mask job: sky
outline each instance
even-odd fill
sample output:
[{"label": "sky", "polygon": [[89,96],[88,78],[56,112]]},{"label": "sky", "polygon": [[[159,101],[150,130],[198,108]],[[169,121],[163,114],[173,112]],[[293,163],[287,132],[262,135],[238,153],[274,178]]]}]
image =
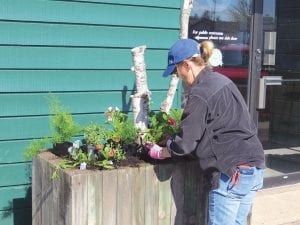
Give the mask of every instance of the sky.
[{"label": "sky", "polygon": [[[197,14],[200,16],[207,10],[212,11],[215,9],[217,15],[221,20],[225,21],[229,19],[228,14],[228,9],[236,5],[241,1],[239,0],[194,0],[193,4],[193,8],[191,13],[191,17]],[[264,15],[275,16],[275,0],[264,0]],[[251,0],[249,0],[250,4]]]}]

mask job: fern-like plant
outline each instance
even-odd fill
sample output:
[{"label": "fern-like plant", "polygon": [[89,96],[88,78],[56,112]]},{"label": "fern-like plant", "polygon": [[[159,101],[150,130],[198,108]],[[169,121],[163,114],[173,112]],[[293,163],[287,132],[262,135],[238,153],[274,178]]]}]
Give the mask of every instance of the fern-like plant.
[{"label": "fern-like plant", "polygon": [[49,98],[50,121],[50,126],[52,130],[52,139],[51,139],[53,144],[57,144],[61,143],[68,142],[72,139],[71,138],[79,134],[80,134],[81,130],[82,130],[80,126],[73,121],[73,119],[72,115],[69,110],[62,105],[58,98],[52,95]]}]

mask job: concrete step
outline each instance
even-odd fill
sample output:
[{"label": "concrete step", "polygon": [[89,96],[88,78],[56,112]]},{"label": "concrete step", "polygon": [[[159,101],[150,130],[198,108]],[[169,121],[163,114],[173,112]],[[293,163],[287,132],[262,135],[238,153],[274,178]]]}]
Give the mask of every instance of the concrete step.
[{"label": "concrete step", "polygon": [[298,184],[283,186],[272,188],[264,189],[258,192],[253,205],[251,219],[251,225],[300,225],[300,182]]}]

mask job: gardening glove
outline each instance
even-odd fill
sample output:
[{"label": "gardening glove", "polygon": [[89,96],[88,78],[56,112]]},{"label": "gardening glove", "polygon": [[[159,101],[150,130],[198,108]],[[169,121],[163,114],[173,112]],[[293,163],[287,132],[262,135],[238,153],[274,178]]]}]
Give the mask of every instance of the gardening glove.
[{"label": "gardening glove", "polygon": [[167,157],[163,157],[162,158],[161,153],[163,149],[163,148],[156,144],[154,144],[151,142],[146,142],[145,146],[148,150],[148,154],[151,158],[161,160],[165,159]]}]

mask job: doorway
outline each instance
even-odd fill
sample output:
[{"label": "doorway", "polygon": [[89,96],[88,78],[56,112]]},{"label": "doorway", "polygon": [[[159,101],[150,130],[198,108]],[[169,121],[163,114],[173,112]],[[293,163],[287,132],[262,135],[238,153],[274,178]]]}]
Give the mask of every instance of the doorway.
[{"label": "doorway", "polygon": [[299,27],[300,1],[270,0],[194,0],[194,6],[191,13],[189,28],[189,37],[198,41],[209,40],[213,41],[220,54],[213,62],[214,70],[232,79],[243,95],[249,107],[250,112],[257,124],[259,137],[264,147],[267,165],[265,180],[265,187],[275,186],[284,184],[300,182],[300,32]]}]

